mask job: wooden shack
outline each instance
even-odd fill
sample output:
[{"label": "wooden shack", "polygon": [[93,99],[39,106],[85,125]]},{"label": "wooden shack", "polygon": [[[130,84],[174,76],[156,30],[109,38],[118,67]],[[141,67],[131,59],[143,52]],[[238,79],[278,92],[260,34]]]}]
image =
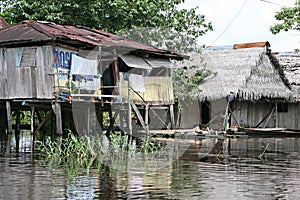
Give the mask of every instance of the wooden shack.
[{"label": "wooden shack", "polygon": [[[101,132],[105,129],[111,130],[115,128],[116,120],[119,128],[131,133],[133,124],[148,130],[152,122],[154,128],[157,123],[151,117],[159,119],[160,127],[165,129],[169,122],[174,122],[173,107],[174,101],[171,74],[172,66],[171,59],[184,59],[180,55],[164,50],[149,46],[100,30],[96,30],[81,26],[69,26],[61,25],[50,22],[28,20],[16,25],[2,28],[0,32],[0,76],[1,132],[11,133],[14,127],[17,133],[22,126],[20,122],[20,111],[31,111],[31,130],[34,135],[41,129],[45,123],[53,118],[56,129],[55,133],[62,135],[65,129],[72,129],[80,134]],[[105,126],[103,115],[106,111],[110,117],[109,125]],[[157,110],[164,110],[163,114],[169,117],[162,119]],[[137,123],[132,123],[132,118],[137,118]],[[16,120],[12,123],[12,112]]]},{"label": "wooden shack", "polygon": [[267,127],[271,128],[275,127],[299,129],[300,125],[298,121],[299,111],[293,110],[290,104],[290,98],[292,93],[290,84],[283,70],[275,56],[272,54],[269,42],[252,43],[238,44],[233,46],[205,48],[201,53],[192,55],[192,62],[206,67],[214,72],[214,73],[199,83],[199,88],[203,91],[198,94],[196,100],[192,100],[183,111],[182,126],[186,128],[199,125],[202,127],[209,127],[216,130],[223,130],[227,128],[226,125],[229,103],[228,99],[231,94],[234,97],[231,121],[231,126],[252,127]]}]

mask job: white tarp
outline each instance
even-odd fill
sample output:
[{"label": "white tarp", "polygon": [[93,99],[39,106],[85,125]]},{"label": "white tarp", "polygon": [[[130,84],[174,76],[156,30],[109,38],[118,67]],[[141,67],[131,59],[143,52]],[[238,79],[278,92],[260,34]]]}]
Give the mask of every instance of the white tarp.
[{"label": "white tarp", "polygon": [[96,75],[98,74],[97,71],[97,60],[92,60],[83,58],[79,56],[73,54],[72,56],[71,67],[71,75],[74,75],[78,77],[76,81],[76,85],[79,89],[92,90],[98,90],[99,88],[99,81]]},{"label": "white tarp", "polygon": [[97,60],[92,60],[83,58],[79,56],[73,54],[72,56],[71,67],[71,74],[89,75],[96,75],[97,73]]}]

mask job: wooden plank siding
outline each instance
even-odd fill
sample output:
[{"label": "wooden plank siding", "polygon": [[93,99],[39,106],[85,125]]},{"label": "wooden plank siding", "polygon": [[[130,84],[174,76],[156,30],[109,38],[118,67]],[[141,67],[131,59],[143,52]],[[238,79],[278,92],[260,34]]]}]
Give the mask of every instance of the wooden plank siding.
[{"label": "wooden plank siding", "polygon": [[11,48],[1,48],[0,51],[1,55],[0,56],[0,81],[1,85],[0,90],[0,99],[26,99],[30,98],[47,99],[53,99],[53,83],[54,85],[53,76],[48,74],[53,74],[53,61],[52,46],[43,46],[41,47],[33,47]]}]

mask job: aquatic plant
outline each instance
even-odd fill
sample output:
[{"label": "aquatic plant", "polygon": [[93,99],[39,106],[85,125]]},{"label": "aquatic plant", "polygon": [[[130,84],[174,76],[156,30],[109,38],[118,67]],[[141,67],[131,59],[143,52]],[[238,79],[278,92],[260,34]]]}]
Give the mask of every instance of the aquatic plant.
[{"label": "aquatic plant", "polygon": [[52,141],[49,137],[45,142],[37,141],[36,144],[36,150],[46,157],[47,165],[54,166],[62,166],[66,168],[71,168],[78,167],[74,169],[82,168],[84,169],[88,169],[94,164],[99,164],[115,162],[118,160],[122,160],[130,158],[134,158],[141,155],[146,157],[152,157],[158,153],[164,146],[159,143],[152,142],[150,137],[146,137],[140,141],[137,145],[133,145],[129,140],[127,135],[122,135],[121,132],[111,133],[109,137],[110,144],[108,148],[103,145],[103,135],[93,136],[85,136],[77,137],[69,131],[68,136],[65,138],[61,139],[61,142]]},{"label": "aquatic plant", "polygon": [[268,149],[269,145],[269,143],[267,143],[265,147],[264,145],[264,148],[262,152],[262,153],[259,154],[258,157],[261,161],[264,157],[265,155],[265,154]]},{"label": "aquatic plant", "polygon": [[36,144],[36,150],[38,151],[47,158],[48,164],[53,165],[67,165],[74,166],[74,164],[85,168],[89,168],[93,163],[97,156],[93,147],[92,146],[90,138],[85,136],[80,138],[74,136],[73,134],[69,133],[67,137],[63,138],[61,142],[52,141],[50,138],[47,138],[45,142],[37,141]]}]

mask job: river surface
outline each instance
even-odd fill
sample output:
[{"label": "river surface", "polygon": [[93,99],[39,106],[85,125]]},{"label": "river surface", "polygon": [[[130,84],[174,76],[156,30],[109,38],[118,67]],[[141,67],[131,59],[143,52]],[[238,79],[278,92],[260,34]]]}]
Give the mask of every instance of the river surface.
[{"label": "river surface", "polygon": [[291,137],[283,138],[269,138],[250,137],[246,138],[204,138],[182,139],[166,139],[168,144],[176,143],[173,153],[177,155],[176,159],[167,159],[163,161],[137,162],[138,159],[124,160],[84,170],[79,170],[75,173],[71,173],[67,169],[46,167],[42,165],[40,160],[30,152],[30,148],[22,148],[31,143],[29,138],[20,141],[20,152],[5,153],[5,149],[1,148],[0,161],[0,199],[6,200],[15,199],[29,200],[52,199],[223,199],[300,199],[300,139]]}]

